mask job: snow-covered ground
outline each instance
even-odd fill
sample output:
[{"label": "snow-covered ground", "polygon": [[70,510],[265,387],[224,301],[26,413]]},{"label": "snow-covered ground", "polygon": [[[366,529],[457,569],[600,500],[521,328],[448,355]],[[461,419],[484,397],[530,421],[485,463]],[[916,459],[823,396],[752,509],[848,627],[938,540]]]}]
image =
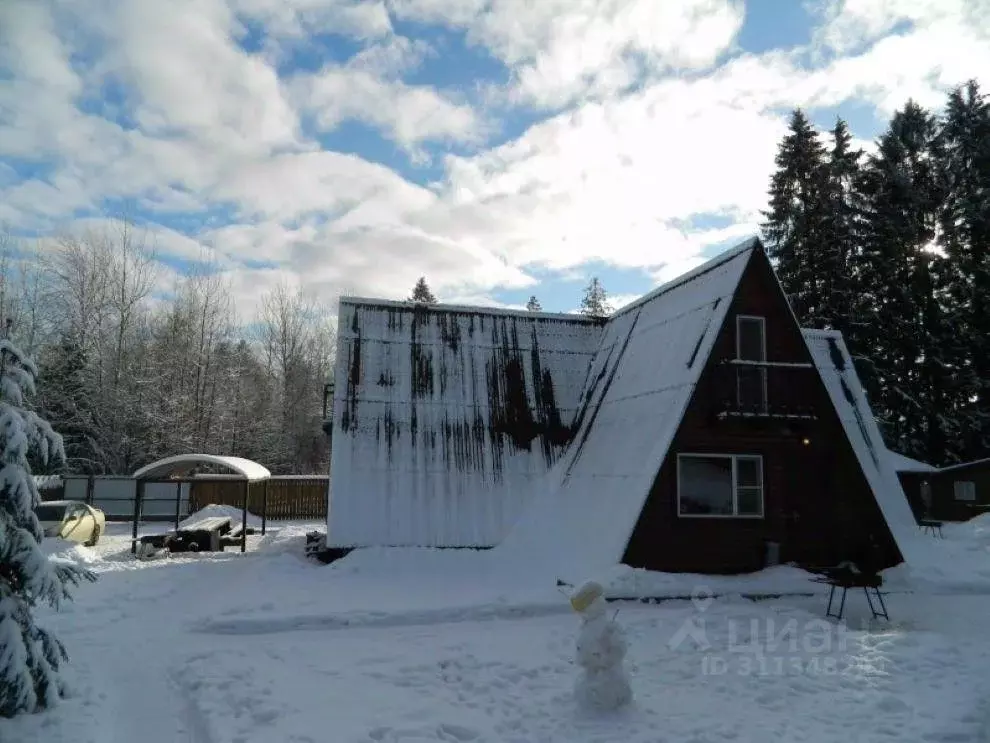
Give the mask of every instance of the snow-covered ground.
[{"label": "snow-covered ground", "polygon": [[[249,553],[201,554],[140,563],[129,556],[129,526],[115,524],[94,550],[52,542],[45,546],[61,558],[81,561],[100,574],[59,614],[41,614],[68,645],[76,695],[52,712],[0,722],[2,743],[283,743],[390,741],[587,742],[840,741],[990,741],[990,706],[985,695],[990,642],[984,626],[990,613],[990,581],[973,573],[990,558],[987,522],[949,528],[941,549],[968,556],[954,580],[939,584],[936,576],[895,572],[887,602],[893,621],[870,620],[863,592],[848,594],[846,629],[824,620],[825,592],[799,571],[783,568],[740,579],[652,575],[617,569],[610,589],[614,595],[640,589],[697,597],[656,604],[611,603],[627,635],[635,704],[622,712],[601,716],[578,711],[572,699],[577,618],[556,587],[494,565],[488,553],[369,549],[326,567],[303,559],[304,533],[320,524],[271,523],[269,534],[249,537]],[[787,587],[816,593],[753,602],[734,594]]]}]

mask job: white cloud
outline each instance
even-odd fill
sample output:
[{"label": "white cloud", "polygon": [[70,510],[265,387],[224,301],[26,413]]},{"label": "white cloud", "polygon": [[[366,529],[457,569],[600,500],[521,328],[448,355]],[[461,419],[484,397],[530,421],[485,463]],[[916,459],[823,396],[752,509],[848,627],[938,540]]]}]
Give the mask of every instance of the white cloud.
[{"label": "white cloud", "polygon": [[763,207],[775,150],[785,124],[776,114],[744,109],[723,102],[717,89],[671,82],[609,104],[589,104],[532,128],[521,139],[475,158],[450,158],[447,213],[439,217],[518,265],[539,264],[560,269],[597,258],[621,266],[658,266],[685,251],[697,251],[700,246],[687,240],[676,222],[691,215],[714,214],[751,215]]},{"label": "white cloud", "polygon": [[298,119],[286,98],[275,70],[259,56],[246,53],[232,38],[238,27],[234,13],[219,0],[177,0],[168,4],[129,2],[116,4],[116,12],[105,16],[98,26],[108,47],[102,65],[112,76],[125,80],[133,94],[136,119],[146,133],[166,137],[181,134],[243,157],[298,145]]},{"label": "white cloud", "polygon": [[393,30],[384,2],[357,0],[232,0],[233,10],[239,14],[262,24],[267,34],[280,39],[291,38],[301,38],[314,33],[330,33],[351,36],[361,39],[376,38],[387,35]]},{"label": "white cloud", "polygon": [[[349,118],[376,127],[415,157],[424,141],[480,144],[490,129],[484,114],[448,92],[407,82],[409,73],[436,51],[422,40],[398,37],[383,3],[350,1],[186,0],[166,8],[133,0],[81,0],[58,7],[10,0],[0,4],[0,27],[15,30],[0,57],[0,157],[32,159],[45,167],[23,180],[0,172],[0,219],[26,229],[66,223],[79,211],[96,210],[104,198],[131,199],[143,207],[203,219],[186,237],[163,226],[154,233],[163,253],[196,260],[202,245],[213,246],[245,312],[266,288],[281,280],[302,285],[331,301],[342,292],[404,297],[421,274],[442,298],[489,302],[492,287],[530,287],[529,266],[569,271],[591,260],[644,270],[659,283],[697,264],[706,249],[755,233],[787,110],[796,105],[827,108],[848,101],[875,106],[884,116],[911,96],[928,105],[941,105],[945,87],[972,76],[990,78],[989,3],[849,1],[831,5],[815,47],[829,54],[808,62],[807,49],[741,55],[707,72],[734,43],[741,19],[741,3],[716,0],[664,3],[653,0],[522,3],[505,0],[391,0],[386,7],[399,19],[436,22],[461,30],[508,65],[514,102],[571,106],[502,145],[470,156],[448,156],[441,182],[422,186],[359,156],[322,150],[301,133],[303,117],[314,117],[324,131]],[[344,34],[362,41],[362,51],[345,63],[325,65],[315,74],[280,79],[272,52],[249,54],[237,43],[247,24],[262,24],[265,38],[284,52],[309,47],[312,34]],[[124,82],[121,123],[89,106],[103,84]],[[720,230],[685,226],[714,213],[731,223]],[[211,224],[210,217],[222,211],[233,213],[233,224]],[[252,261],[271,262],[276,268],[246,268]]]},{"label": "white cloud", "polygon": [[829,0],[825,6],[823,14],[826,20],[815,34],[817,42],[837,52],[847,52],[890,32],[900,24],[906,22],[919,26],[945,22],[958,26],[972,25],[985,28],[990,24],[990,5],[983,0]]},{"label": "white cloud", "polygon": [[434,50],[424,42],[393,36],[360,51],[345,64],[327,64],[318,73],[296,76],[292,86],[294,98],[301,110],[312,114],[320,131],[332,131],[344,120],[355,119],[374,126],[403,147],[412,149],[422,141],[476,142],[482,137],[485,127],[476,110],[469,104],[455,100],[428,86],[406,84],[401,76],[412,71]]},{"label": "white cloud", "polygon": [[409,148],[425,140],[466,142],[477,141],[481,135],[482,125],[474,109],[469,105],[452,101],[428,86],[410,86],[398,80],[383,78],[367,71],[337,66],[327,66],[318,73],[300,78],[295,82],[296,97],[303,109],[313,113],[318,127],[323,131],[332,131],[344,120],[355,119],[375,126],[400,145]]},{"label": "white cloud", "polygon": [[517,101],[551,107],[561,106],[588,93],[595,95],[612,93],[629,87],[646,73],[655,74],[663,71],[704,69],[711,66],[732,44],[742,24],[744,9],[741,0],[682,0],[678,2],[658,2],[654,0],[544,0],[538,3],[521,3],[510,0],[493,0],[487,4],[470,0],[392,0],[393,11],[401,17],[467,28],[468,39],[487,48],[493,55],[504,62],[515,75],[509,98]]},{"label": "white cloud", "polygon": [[211,192],[213,199],[238,205],[245,219],[273,219],[283,222],[318,213],[328,218],[347,220],[361,227],[360,219],[401,220],[407,213],[425,208],[435,200],[435,195],[427,189],[411,184],[389,169],[356,156],[326,151],[287,154],[246,162],[226,173]]}]

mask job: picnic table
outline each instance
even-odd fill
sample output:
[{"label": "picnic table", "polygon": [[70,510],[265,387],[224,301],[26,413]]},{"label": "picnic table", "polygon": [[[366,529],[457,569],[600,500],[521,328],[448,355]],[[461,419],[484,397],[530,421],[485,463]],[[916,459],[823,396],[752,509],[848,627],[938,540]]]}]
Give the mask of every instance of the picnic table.
[{"label": "picnic table", "polygon": [[943,537],[942,530],[943,522],[929,519],[919,519],[918,522],[919,528],[923,531],[928,531],[934,536],[941,538]]},{"label": "picnic table", "polygon": [[[240,544],[243,529],[241,523],[235,523],[230,516],[207,516],[193,520],[184,522],[178,529],[162,534],[147,535],[139,538],[141,554],[151,556],[159,551],[180,552],[222,551],[228,546],[236,546]],[[253,533],[253,528],[248,528],[247,533]]]}]

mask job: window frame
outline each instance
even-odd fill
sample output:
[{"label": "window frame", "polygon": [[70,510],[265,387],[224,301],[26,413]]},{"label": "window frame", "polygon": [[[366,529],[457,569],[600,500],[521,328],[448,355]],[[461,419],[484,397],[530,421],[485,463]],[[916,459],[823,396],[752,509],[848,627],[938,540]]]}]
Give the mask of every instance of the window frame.
[{"label": "window frame", "polygon": [[[762,404],[759,408],[764,412],[768,410],[769,400],[767,360],[767,344],[766,317],[757,315],[737,314],[736,319],[735,357],[737,362],[743,362],[737,369],[736,376],[736,401],[738,406],[743,407],[742,374],[748,365],[744,362],[752,362],[763,366],[756,366],[762,385]],[[760,359],[742,359],[742,337],[741,329],[744,323],[757,321],[760,328],[761,342]]]},{"label": "window frame", "polygon": [[747,361],[757,361],[763,363],[767,361],[766,317],[758,315],[736,314],[736,360],[744,361],[741,354],[741,334],[740,329],[744,321],[758,321],[761,331],[761,358],[756,360],[752,359],[744,359]]},{"label": "window frame", "polygon": [[[974,480],[953,480],[953,497],[956,502],[972,503],[977,502],[976,483]],[[961,489],[967,490],[972,493],[972,497],[960,497],[959,493]],[[960,486],[967,486],[964,488],[960,488]]]},{"label": "window frame", "polygon": [[[766,509],[766,491],[764,459],[762,454],[744,454],[684,452],[677,454],[676,472],[677,506],[677,518],[704,519],[765,519]],[[681,506],[682,502],[681,495],[682,477],[681,464],[682,460],[691,458],[696,459],[730,459],[732,463],[732,514],[704,514],[684,513]],[[758,514],[739,514],[738,460],[754,460],[758,462],[759,480],[759,502],[760,510]],[[745,490],[755,490],[758,486],[741,486]]]}]

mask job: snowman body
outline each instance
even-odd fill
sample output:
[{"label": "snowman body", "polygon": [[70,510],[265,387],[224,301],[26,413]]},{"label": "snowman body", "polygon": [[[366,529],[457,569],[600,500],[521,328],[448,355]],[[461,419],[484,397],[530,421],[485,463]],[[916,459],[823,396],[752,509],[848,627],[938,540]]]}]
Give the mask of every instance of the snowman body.
[{"label": "snowman body", "polygon": [[607,616],[607,607],[601,587],[596,584],[587,584],[572,598],[572,605],[582,618],[576,646],[576,662],[581,670],[575,686],[575,695],[579,705],[587,709],[605,711],[617,709],[629,703],[632,698],[630,679],[624,666],[627,644],[621,626]]}]

